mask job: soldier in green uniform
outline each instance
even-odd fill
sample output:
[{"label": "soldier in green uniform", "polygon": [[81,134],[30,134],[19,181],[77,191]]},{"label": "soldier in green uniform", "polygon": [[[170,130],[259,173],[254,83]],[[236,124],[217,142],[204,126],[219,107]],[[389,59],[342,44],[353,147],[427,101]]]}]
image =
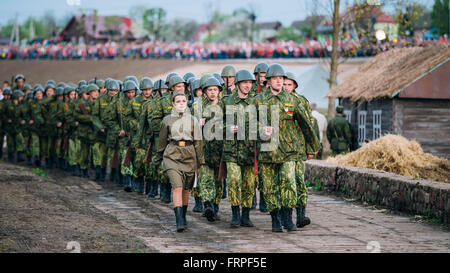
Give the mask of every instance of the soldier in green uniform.
[{"label": "soldier in green uniform", "polygon": [[350,126],[347,120],[343,114],[344,108],[341,106],[336,106],[336,117],[329,121],[328,124],[326,134],[331,146],[332,152],[332,156],[336,156],[336,155],[348,153],[350,150],[352,136],[351,135]]},{"label": "soldier in green uniform", "polygon": [[133,80],[127,80],[124,84],[121,92],[117,93],[110,104],[106,107],[105,119],[104,123],[108,131],[115,139],[116,141],[108,140],[109,144],[108,147],[112,147],[112,143],[114,143],[114,148],[118,143],[118,162],[120,162],[120,170],[118,170],[119,174],[118,186],[121,187],[125,186],[125,191],[132,191],[131,178],[133,174],[132,165],[126,166],[123,163],[131,135],[130,120],[132,116],[131,100],[133,99],[138,88],[136,84]]},{"label": "soldier in green uniform", "polygon": [[143,104],[150,100],[152,92],[153,86],[153,82],[149,77],[145,77],[140,80],[139,88],[142,92],[141,96],[133,98],[131,102],[132,110],[132,119],[130,119],[130,127],[132,131],[132,151],[134,160],[133,161],[133,189],[139,194],[144,194],[144,189],[146,170],[145,160],[146,150],[144,145],[149,144],[143,142],[141,137],[139,137],[140,123],[140,118],[142,114],[142,108]]},{"label": "soldier in green uniform", "polygon": [[[175,91],[172,97],[172,101],[173,110],[169,115],[164,117],[161,123],[160,134],[155,162],[156,169],[163,168],[164,172],[168,177],[173,189],[173,203],[176,221],[177,232],[183,232],[187,227],[186,215],[189,199],[189,195],[195,179],[195,174],[204,163],[204,159],[202,145],[202,132],[198,120],[190,114],[187,105],[187,98],[183,90],[179,91]],[[160,165],[163,161],[163,166]],[[185,81],[180,78],[179,80]]]},{"label": "soldier in green uniform", "polygon": [[12,95],[12,99],[7,103],[6,116],[7,121],[8,125],[6,132],[7,137],[8,159],[9,163],[14,161],[14,153],[17,152],[17,161],[19,162],[23,161],[23,157],[24,145],[21,126],[25,125],[22,115],[21,107],[24,94],[21,90],[15,89]]},{"label": "soldier in green uniform", "polygon": [[3,100],[0,100],[0,160],[4,159],[3,158],[3,148],[5,136],[9,125],[7,122],[6,114],[7,106],[9,103],[10,98],[12,93],[10,89],[8,88],[4,88],[3,92],[3,96],[4,96]]},{"label": "soldier in green uniform", "polygon": [[[282,232],[282,220],[285,227],[288,231],[292,231],[296,230],[296,226],[292,221],[292,209],[296,206],[298,198],[297,195],[295,171],[295,162],[298,161],[299,153],[297,142],[299,137],[292,128],[300,126],[307,143],[311,143],[314,151],[318,151],[318,140],[314,133],[313,128],[304,108],[298,102],[297,98],[283,89],[283,83],[286,75],[284,70],[280,64],[273,64],[269,66],[266,76],[268,80],[270,87],[255,97],[255,103],[259,111],[261,145],[258,158],[259,162],[259,172],[263,185],[263,190],[266,203],[272,219],[272,232]],[[261,111],[265,107],[268,111]],[[266,124],[270,121],[270,125]],[[264,139],[268,136],[268,140]]]},{"label": "soldier in green uniform", "polygon": [[[200,169],[198,175],[198,187],[200,191],[200,195],[205,208],[205,215],[209,221],[220,220],[219,213],[219,204],[222,198],[223,190],[223,179],[219,179],[219,168],[221,160],[223,141],[214,137],[215,131],[220,129],[220,136],[222,137],[223,116],[222,111],[219,105],[219,94],[222,88],[220,82],[213,77],[206,80],[203,86],[205,96],[192,104],[191,112],[199,120],[202,127],[206,125],[205,128],[208,132],[203,141],[203,151],[205,159],[205,164]],[[219,119],[215,116],[219,113]]]},{"label": "soldier in green uniform", "polygon": [[25,75],[19,74],[15,76],[14,81],[15,86],[12,87],[12,90],[19,90],[23,91],[23,88],[26,80],[24,76]]},{"label": "soldier in green uniform", "polygon": [[[31,124],[30,126],[29,122],[31,119],[31,105],[33,101],[33,97],[34,93],[33,91],[29,91],[25,96],[24,103],[23,101],[22,108],[22,113],[23,119],[25,123],[22,128],[23,128],[22,132],[25,144],[25,154],[27,158],[27,164],[28,166],[32,166],[32,160],[31,139]],[[28,88],[26,84],[23,89]]]},{"label": "soldier in green uniform", "polygon": [[[250,96],[251,86],[255,81],[255,77],[247,70],[241,70],[236,73],[236,91],[229,95],[225,94],[221,100],[220,104],[225,116],[225,131],[226,137],[224,141],[222,160],[226,165],[226,180],[228,191],[228,196],[232,211],[231,227],[237,227],[240,225],[246,227],[252,227],[254,226],[250,218],[250,212],[254,193],[257,181],[257,176],[254,171],[255,161],[255,142],[257,133],[256,129],[257,123],[256,119],[257,117],[256,111],[250,111],[254,103],[254,98]],[[242,206],[242,217],[240,211]],[[253,135],[254,140],[251,139]]]},{"label": "soldier in green uniform", "polygon": [[36,85],[34,88],[34,100],[30,104],[30,118],[29,122],[31,137],[30,148],[31,146],[31,153],[36,167],[41,167],[41,146],[42,146],[41,142],[43,141],[45,134],[45,129],[41,126],[42,118],[40,114],[40,106],[39,102],[44,98],[44,88],[40,85]]},{"label": "soldier in green uniform", "polygon": [[69,96],[68,111],[65,112],[65,118],[68,124],[69,128],[68,150],[69,166],[71,170],[73,176],[81,176],[80,165],[80,140],[78,137],[77,131],[79,124],[79,122],[75,120],[74,113],[75,115],[75,110],[78,106],[81,100],[85,101],[88,97],[86,93],[87,89],[86,82],[83,80],[78,83],[78,87],[76,88],[76,92],[70,91]]},{"label": "soldier in green uniform", "polygon": [[104,80],[98,80],[97,79],[96,84],[99,88],[99,96],[105,94],[107,92],[106,83]]},{"label": "soldier in green uniform", "polygon": [[235,91],[235,85],[236,69],[234,66],[230,65],[226,65],[222,70],[221,72],[221,76],[224,82],[223,90],[227,91],[226,88],[228,88],[233,91]]},{"label": "soldier in green uniform", "polygon": [[57,117],[58,122],[56,130],[55,151],[55,162],[56,168],[58,168],[62,169],[63,165],[63,154],[61,150],[61,144],[63,140],[64,126],[64,86],[60,85],[59,87],[56,87],[55,94],[57,106],[57,114],[56,119]]},{"label": "soldier in green uniform", "polygon": [[[297,218],[296,226],[300,228],[310,224],[310,219],[305,216],[305,212],[307,204],[308,194],[306,184],[304,180],[305,161],[312,159],[314,152],[312,149],[311,144],[306,142],[300,127],[295,127],[299,140],[296,144],[298,145],[299,157],[295,167],[298,199],[296,208]],[[295,96],[306,111],[306,113],[310,121],[313,126],[316,137],[318,137],[318,132],[316,132],[317,122],[312,115],[309,101],[303,96],[295,92],[298,85],[294,74],[290,72],[286,72],[286,76],[284,80],[283,86],[285,90]]]}]

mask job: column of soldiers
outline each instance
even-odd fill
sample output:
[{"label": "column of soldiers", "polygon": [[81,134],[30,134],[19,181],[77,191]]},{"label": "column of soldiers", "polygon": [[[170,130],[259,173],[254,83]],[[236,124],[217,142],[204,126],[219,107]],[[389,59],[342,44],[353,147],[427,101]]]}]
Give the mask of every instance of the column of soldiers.
[{"label": "column of soldiers", "polygon": [[[89,169],[95,174],[95,181],[104,182],[109,172],[109,179],[128,192],[133,191],[151,198],[159,197],[163,203],[173,202],[178,232],[187,229],[186,213],[190,193],[195,199],[194,212],[202,212],[209,222],[220,220],[219,203],[228,195],[232,212],[231,227],[253,227],[249,212],[256,206],[256,188],[259,192],[259,210],[271,213],[273,232],[294,231],[309,224],[310,220],[305,214],[308,194],[304,179],[305,161],[311,159],[320,148],[316,126],[308,100],[294,91],[299,86],[293,74],[285,71],[280,64],[259,63],[253,71],[239,70],[228,64],[220,73],[206,74],[197,79],[192,72],[182,76],[171,72],[165,80],[152,81],[148,76],[139,80],[134,76],[128,76],[122,81],[110,78],[104,80],[79,81],[77,85],[48,80],[44,87],[38,84],[31,88],[23,75],[16,75],[14,88],[3,91],[4,98],[0,103],[1,126],[0,131],[1,140],[6,134],[8,159],[12,163],[16,154],[17,162],[28,160],[26,164],[40,167],[44,162],[47,169],[56,167],[69,172],[74,176],[89,178]],[[192,121],[191,125],[182,124],[183,132],[174,129],[180,121]],[[294,207],[296,211],[296,225],[292,220]],[[189,134],[185,126],[192,129]]]}]

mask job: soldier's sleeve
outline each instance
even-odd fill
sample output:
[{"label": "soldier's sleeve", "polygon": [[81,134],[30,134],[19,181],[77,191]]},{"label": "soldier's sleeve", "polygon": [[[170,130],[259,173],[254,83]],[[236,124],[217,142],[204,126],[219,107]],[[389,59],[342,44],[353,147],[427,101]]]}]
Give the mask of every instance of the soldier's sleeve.
[{"label": "soldier's sleeve", "polygon": [[163,158],[164,151],[168,143],[168,129],[169,131],[168,125],[167,125],[165,120],[163,118],[163,122],[161,123],[160,132],[156,155],[154,159],[154,165],[159,167]]},{"label": "soldier's sleeve", "polygon": [[193,124],[194,144],[194,148],[195,148],[198,167],[205,164],[205,162],[203,150],[203,140],[201,139],[197,140],[196,138],[195,140],[195,136],[202,136],[202,130],[198,121],[194,116],[192,116]]},{"label": "soldier's sleeve", "polygon": [[344,136],[346,140],[349,145],[350,147],[352,143],[352,138],[351,133],[350,126],[348,122],[345,122],[344,131],[343,129],[344,133]]},{"label": "soldier's sleeve", "polygon": [[307,143],[311,145],[311,149],[314,151],[318,151],[320,149],[319,144],[319,142],[316,135],[315,135],[313,127],[308,116],[307,115],[305,110],[301,105],[297,104],[295,108],[295,117],[302,131],[305,138],[305,143]]},{"label": "soldier's sleeve", "polygon": [[78,104],[75,109],[74,116],[75,120],[79,122],[79,123],[86,124],[90,125],[92,123],[92,119],[91,115],[86,115],[81,112],[80,105]]},{"label": "soldier's sleeve", "polygon": [[105,118],[104,123],[108,130],[109,130],[115,134],[119,133],[121,129],[120,125],[120,121],[117,120],[117,116],[116,107],[117,100],[113,100],[105,109]]},{"label": "soldier's sleeve", "polygon": [[38,124],[41,124],[44,120],[43,114],[42,111],[42,107],[41,103],[37,103],[36,109],[35,120],[36,118],[35,122]]},{"label": "soldier's sleeve", "polygon": [[104,124],[101,122],[100,117],[100,100],[98,100],[94,103],[91,114],[92,118],[92,122],[94,127],[95,132],[97,132],[105,128]]},{"label": "soldier's sleeve", "polygon": [[331,121],[329,122],[328,123],[326,131],[327,138],[330,143],[331,143],[331,141],[333,137],[332,126],[333,128],[333,120],[329,120]]}]

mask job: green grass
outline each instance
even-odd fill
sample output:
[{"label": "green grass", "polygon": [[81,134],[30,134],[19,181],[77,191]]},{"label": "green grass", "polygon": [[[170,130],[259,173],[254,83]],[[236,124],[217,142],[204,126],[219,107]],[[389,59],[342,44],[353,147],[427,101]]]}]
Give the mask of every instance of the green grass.
[{"label": "green grass", "polygon": [[322,190],[322,184],[319,178],[316,178],[315,184],[313,188],[314,190],[318,191]]},{"label": "green grass", "polygon": [[34,168],[33,171],[35,175],[40,176],[45,178],[49,178],[49,176],[44,172],[45,171],[39,168]]}]

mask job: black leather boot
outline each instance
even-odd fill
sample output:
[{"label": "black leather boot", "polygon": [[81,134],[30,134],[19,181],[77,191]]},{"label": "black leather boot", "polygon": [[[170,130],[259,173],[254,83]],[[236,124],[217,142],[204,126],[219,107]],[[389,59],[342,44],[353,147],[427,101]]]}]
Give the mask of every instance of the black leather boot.
[{"label": "black leather boot", "polygon": [[201,198],[199,197],[195,197],[195,205],[192,211],[194,212],[198,212],[198,213],[202,212],[203,208],[201,207],[203,207]]},{"label": "black leather boot", "polygon": [[187,228],[187,224],[186,215],[188,206],[186,205],[187,206],[183,206],[182,217],[183,221],[183,225],[186,230]]},{"label": "black leather boot", "polygon": [[214,214],[214,208],[212,203],[208,201],[209,202],[204,202],[205,211],[205,215],[208,221],[210,222],[214,222],[216,220]]},{"label": "black leather boot", "polygon": [[174,208],[175,216],[176,220],[177,232],[183,232],[185,228],[184,227],[183,222],[183,218],[182,216],[183,212],[183,208],[181,207],[176,207]]},{"label": "black leather boot", "polygon": [[292,208],[281,207],[281,216],[282,224],[285,229],[289,231],[296,231],[297,229],[295,225],[292,220]]},{"label": "black leather boot", "polygon": [[231,227],[235,228],[239,227],[240,223],[240,207],[238,206],[232,206],[232,214]]},{"label": "black leather boot", "polygon": [[250,208],[247,208],[243,207],[242,210],[242,215],[240,223],[241,226],[246,227],[254,227],[254,226],[249,217],[250,212]]},{"label": "black leather boot", "polygon": [[220,217],[218,213],[219,213],[219,205],[214,203],[213,205],[214,209],[214,214],[215,220],[219,221],[220,219]]},{"label": "black leather boot", "polygon": [[281,219],[280,215],[280,211],[279,210],[275,210],[271,212],[270,212],[272,220],[272,232],[282,232]]},{"label": "black leather boot", "polygon": [[305,226],[310,224],[311,222],[310,218],[306,217],[305,214],[305,207],[301,206],[300,206],[296,208],[297,216],[296,226],[299,228],[301,228]]}]

